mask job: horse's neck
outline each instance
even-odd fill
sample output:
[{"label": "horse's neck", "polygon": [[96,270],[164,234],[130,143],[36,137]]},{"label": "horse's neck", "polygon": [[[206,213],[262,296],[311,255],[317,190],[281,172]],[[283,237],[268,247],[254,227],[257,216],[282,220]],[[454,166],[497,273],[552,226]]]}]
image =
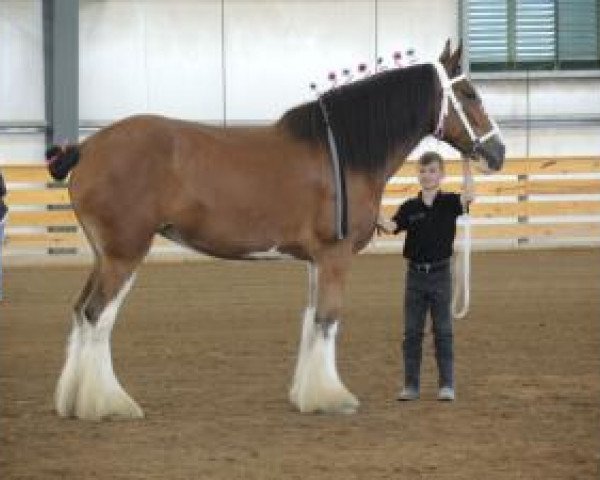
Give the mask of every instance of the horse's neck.
[{"label": "horse's neck", "polygon": [[425,123],[415,126],[415,130],[407,133],[405,140],[400,143],[392,153],[388,156],[383,174],[384,187],[389,180],[404,163],[409,154],[413,151],[422,140],[429,135],[433,134],[438,113],[434,108],[431,118]]},{"label": "horse's neck", "polygon": [[404,142],[399,148],[388,157],[384,171],[381,178],[379,179],[380,183],[380,188],[383,190],[390,179],[402,166],[406,160],[407,157],[421,141],[424,138],[432,132],[425,128],[421,135],[416,135],[412,140]]}]

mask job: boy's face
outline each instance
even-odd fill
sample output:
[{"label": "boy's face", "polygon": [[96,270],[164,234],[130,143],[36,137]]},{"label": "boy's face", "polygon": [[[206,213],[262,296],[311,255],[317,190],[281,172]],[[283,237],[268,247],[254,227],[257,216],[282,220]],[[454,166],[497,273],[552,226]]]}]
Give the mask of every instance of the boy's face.
[{"label": "boy's face", "polygon": [[439,188],[441,182],[444,177],[444,173],[439,162],[435,161],[425,165],[418,165],[418,180],[423,190],[435,190]]}]

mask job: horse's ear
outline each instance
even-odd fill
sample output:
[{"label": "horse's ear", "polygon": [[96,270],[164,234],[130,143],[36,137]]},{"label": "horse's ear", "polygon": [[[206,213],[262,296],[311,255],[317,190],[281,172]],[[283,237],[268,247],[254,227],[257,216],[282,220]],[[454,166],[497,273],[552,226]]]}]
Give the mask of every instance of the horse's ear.
[{"label": "horse's ear", "polygon": [[445,65],[448,60],[449,60],[450,56],[450,39],[448,38],[445,44],[444,50],[443,51],[439,58],[439,62]]},{"label": "horse's ear", "polygon": [[462,39],[461,39],[457,48],[454,52],[450,57],[446,65],[449,76],[452,77],[456,76],[460,73],[461,69],[462,59],[462,50],[463,48]]}]

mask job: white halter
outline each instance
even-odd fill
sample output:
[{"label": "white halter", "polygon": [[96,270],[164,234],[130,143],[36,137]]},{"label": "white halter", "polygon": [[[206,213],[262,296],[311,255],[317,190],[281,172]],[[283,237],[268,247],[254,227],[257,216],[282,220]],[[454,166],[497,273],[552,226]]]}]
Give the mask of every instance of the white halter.
[{"label": "white halter", "polygon": [[465,79],[466,75],[462,74],[452,79],[450,79],[443,65],[438,61],[432,63],[437,73],[442,88],[443,96],[438,121],[434,135],[439,138],[443,137],[444,123],[449,111],[449,100],[450,100],[473,144],[474,151],[477,146],[482,144],[494,135],[500,136],[500,131],[497,125],[493,119],[489,118],[490,123],[492,127],[490,131],[483,135],[479,136],[476,135],[463,109],[461,102],[457,99],[453,89],[453,85]]}]

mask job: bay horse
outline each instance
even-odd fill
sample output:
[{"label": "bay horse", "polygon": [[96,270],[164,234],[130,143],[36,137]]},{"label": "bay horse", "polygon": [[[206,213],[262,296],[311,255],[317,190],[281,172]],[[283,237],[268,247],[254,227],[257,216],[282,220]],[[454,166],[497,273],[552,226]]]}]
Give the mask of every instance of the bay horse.
[{"label": "bay horse", "polygon": [[491,170],[499,170],[504,160],[504,146],[493,121],[485,113],[481,101],[469,80],[461,76],[451,81],[460,71],[461,47],[452,52],[448,41],[438,62],[385,71],[325,93],[321,99],[328,109],[345,175],[348,216],[347,236],[339,240],[335,234],[333,177],[324,116],[316,100],[291,109],[270,126],[249,128],[224,128],[148,115],[130,117],[99,131],[78,145],[48,149],[50,174],[61,180],[70,172],[68,188],[74,212],[92,248],[96,261],[73,310],[73,322],[65,363],[56,388],[55,407],[60,416],[97,420],[108,417],[143,418],[142,408],[124,391],[113,370],[109,338],[119,309],[134,281],[136,269],[148,252],[155,233],[205,254],[227,259],[251,259],[281,254],[308,262],[308,303],[304,316],[298,356],[289,398],[300,412],[354,412],[360,403],[339,379],[335,358],[335,338],[341,315],[343,283],[351,260],[372,238],[386,183],[422,138],[432,133]]}]

